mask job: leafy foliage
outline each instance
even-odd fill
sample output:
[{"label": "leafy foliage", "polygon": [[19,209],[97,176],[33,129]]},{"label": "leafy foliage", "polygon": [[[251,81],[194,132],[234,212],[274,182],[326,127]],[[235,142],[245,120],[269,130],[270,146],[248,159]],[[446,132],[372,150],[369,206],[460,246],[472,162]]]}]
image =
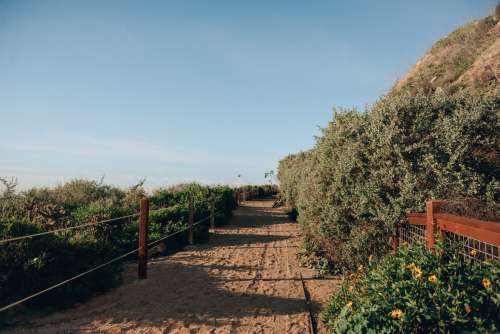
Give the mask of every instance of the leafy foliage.
[{"label": "leafy foliage", "polygon": [[[19,299],[85,271],[137,247],[138,233],[138,219],[125,219],[83,228],[7,243],[0,247],[0,299],[5,303]],[[125,190],[93,181],[75,180],[54,188],[34,188],[17,194],[11,187],[0,196],[0,238],[4,239],[125,216],[138,212],[138,200],[146,195],[141,183]],[[208,196],[214,196],[217,211],[222,211],[215,222],[225,224],[236,206],[233,189],[225,186],[208,187],[197,184],[186,184],[156,191],[150,198],[149,241],[155,241],[167,235],[184,229],[187,225],[188,199],[194,198],[195,221],[209,216]],[[43,306],[48,305],[65,306],[99,291],[107,289],[119,283],[120,264],[116,263],[105,267],[98,271],[36,298],[30,305]],[[170,254],[187,244],[186,233],[178,233],[161,252]],[[206,242],[209,236],[207,223],[195,226],[194,242]]]},{"label": "leafy foliage", "polygon": [[345,277],[340,292],[334,295],[328,307],[323,314],[323,319],[333,333],[497,333],[500,329],[500,291],[498,285],[500,274],[500,262],[483,263],[467,260],[452,248],[440,249],[435,254],[419,246],[415,247],[401,247],[396,255],[388,255],[377,262],[372,259],[366,268],[361,265],[357,272]]},{"label": "leafy foliage", "polygon": [[[270,198],[274,196],[278,193],[278,189],[277,185],[271,184],[265,184],[263,185],[245,185],[241,186],[236,189],[239,193],[243,195],[246,200],[257,199],[261,199]],[[270,172],[266,173],[266,178],[268,176]],[[273,174],[268,177],[274,176],[274,171]]]},{"label": "leafy foliage", "polygon": [[500,144],[499,127],[500,98],[462,92],[451,96],[441,95],[411,94],[407,92],[397,92],[384,97],[364,113],[353,110],[335,112],[334,118],[321,134],[312,150],[287,157],[280,162],[278,175],[281,194],[289,206],[296,208],[308,242],[314,244],[315,255],[327,259],[332,270],[355,269],[355,264],[363,262],[371,254],[383,254],[388,248],[388,238],[397,222],[403,221],[406,213],[424,210],[425,202],[431,198],[450,199],[473,198],[495,209],[500,196],[500,164],[498,157]]}]

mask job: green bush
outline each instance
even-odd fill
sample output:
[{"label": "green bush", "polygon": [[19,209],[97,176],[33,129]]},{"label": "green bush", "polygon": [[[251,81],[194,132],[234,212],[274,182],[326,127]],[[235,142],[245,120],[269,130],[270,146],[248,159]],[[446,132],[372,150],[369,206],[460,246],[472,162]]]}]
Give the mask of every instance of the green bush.
[{"label": "green bush", "polygon": [[[55,235],[46,235],[40,237],[11,242],[3,245],[0,254],[0,296],[3,302],[10,302],[48,287],[63,280],[73,276],[111,259],[120,253],[120,249],[105,240],[100,241],[86,235],[59,236]],[[52,305],[64,306],[98,291],[104,290],[115,285],[118,281],[119,266],[115,264],[107,267],[98,273],[94,273],[84,277],[80,280],[52,291],[32,301],[31,305],[43,305],[48,303]],[[43,231],[39,227],[31,223],[10,219],[0,219],[0,231],[3,238],[19,236]]]},{"label": "green bush", "polygon": [[294,155],[290,155],[280,161],[278,170],[279,190],[279,196],[289,207],[297,209],[299,194],[300,191],[306,188],[307,173],[311,171],[309,165],[312,160],[312,151],[301,152]]},{"label": "green bush", "polygon": [[482,263],[466,260],[455,249],[441,250],[433,253],[422,247],[401,247],[396,255],[389,255],[378,261],[371,260],[365,269],[362,265],[356,273],[345,278],[340,292],[334,295],[329,305],[323,314],[323,319],[332,333],[497,333],[500,329],[500,290],[498,286],[500,275],[500,261]]},{"label": "green bush", "polygon": [[404,221],[406,213],[423,211],[427,200],[433,198],[447,199],[474,198],[482,202],[495,203],[500,199],[500,164],[497,157],[500,144],[500,98],[496,96],[473,95],[462,91],[452,96],[440,95],[411,94],[407,92],[399,92],[384,97],[364,113],[353,110],[336,112],[333,119],[318,138],[315,147],[310,151],[287,157],[280,162],[278,174],[281,194],[288,206],[296,208],[300,214],[298,219],[309,242],[317,245],[315,256],[327,259],[331,270],[355,269],[355,263],[365,261],[369,254],[383,255],[388,249],[388,239],[396,223]]},{"label": "green bush", "polygon": [[199,184],[193,183],[191,184],[182,184],[164,189],[157,190],[150,199],[152,204],[152,210],[158,207],[163,207],[177,205],[181,205],[187,214],[190,196],[193,200],[195,211],[194,220],[197,221],[206,217],[210,214],[210,203],[209,199],[213,196],[215,203],[215,211],[222,213],[223,219],[217,219],[216,224],[223,224],[227,223],[237,205],[233,189],[227,186],[203,186]]},{"label": "green bush", "polygon": [[[53,285],[112,259],[137,247],[138,233],[138,218],[113,221],[97,225],[3,244],[0,249],[0,298],[3,305]],[[36,188],[18,193],[10,190],[0,196],[0,237],[4,239],[110,219],[138,213],[138,200],[146,195],[140,184],[125,190],[93,181],[75,180],[54,188]],[[210,213],[208,197],[214,195],[216,210],[222,212],[215,221],[219,224],[226,224],[236,204],[233,190],[225,186],[204,186],[197,184],[185,184],[157,191],[150,198],[149,241],[153,242],[187,227],[188,199],[194,198],[194,222],[207,217]],[[34,299],[29,305],[39,308],[65,306],[118,284],[121,265],[117,262]],[[187,233],[182,231],[167,241],[163,254],[178,250],[187,244]],[[208,242],[209,234],[207,221],[194,227],[194,243]]]},{"label": "green bush", "polygon": [[[152,211],[149,218],[149,240],[152,242],[179,231],[187,228],[187,221],[188,211],[187,207],[179,204],[173,206]],[[183,246],[186,242],[184,235],[180,234],[175,236],[174,238],[178,247]]]},{"label": "green bush", "polygon": [[266,199],[271,198],[278,194],[278,186],[273,184],[265,184],[263,185],[244,185],[237,188],[237,190],[246,200],[261,199]]}]

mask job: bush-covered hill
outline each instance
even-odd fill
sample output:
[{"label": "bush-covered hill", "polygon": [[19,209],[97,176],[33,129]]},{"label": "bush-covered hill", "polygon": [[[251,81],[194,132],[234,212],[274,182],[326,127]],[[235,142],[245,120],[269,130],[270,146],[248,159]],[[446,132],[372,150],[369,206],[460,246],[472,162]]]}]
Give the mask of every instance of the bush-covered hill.
[{"label": "bush-covered hill", "polygon": [[[498,202],[500,198],[500,95],[496,93],[497,81],[493,79],[476,86],[479,72],[473,72],[477,62],[490,51],[498,56],[499,49],[491,46],[498,42],[498,24],[492,16],[463,27],[437,43],[426,57],[389,93],[364,112],[353,110],[335,111],[333,119],[322,132],[311,150],[286,157],[280,163],[278,173],[281,195],[288,205],[298,209],[300,223],[305,231],[304,258],[307,263],[338,270],[355,268],[372,254],[383,254],[388,248],[388,241],[395,223],[402,221],[406,212],[423,210],[427,199],[431,198],[454,199],[473,199],[492,209],[480,212],[498,212]],[[465,59],[462,67],[449,77],[460,59]],[[494,56],[493,69],[498,69],[500,59]],[[477,79],[470,81],[464,79],[466,74]]]}]

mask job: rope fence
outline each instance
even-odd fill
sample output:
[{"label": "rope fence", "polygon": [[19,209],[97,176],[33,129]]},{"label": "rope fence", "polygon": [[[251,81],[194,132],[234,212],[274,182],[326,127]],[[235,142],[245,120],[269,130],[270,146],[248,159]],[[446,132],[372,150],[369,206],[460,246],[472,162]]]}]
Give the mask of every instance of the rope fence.
[{"label": "rope fence", "polygon": [[210,199],[210,215],[193,223],[194,211],[194,202],[190,198],[189,206],[188,226],[178,231],[169,234],[161,238],[148,243],[148,221],[149,215],[153,212],[162,209],[149,210],[149,200],[146,198],[141,200],[140,205],[140,212],[132,215],[124,216],[92,223],[84,224],[77,226],[65,228],[39,233],[1,240],[0,244],[14,241],[21,240],[78,228],[112,222],[117,220],[135,217],[140,217],[139,228],[139,247],[79,274],[21,299],[4,306],[0,307],[0,312],[3,312],[43,294],[69,283],[138,252],[139,253],[138,266],[138,278],[143,279],[147,278],[147,250],[151,247],[167,239],[184,232],[188,231],[189,244],[193,244],[193,227],[210,220],[210,225],[213,230],[215,227],[215,219],[216,215],[223,213],[224,210],[215,211],[215,201],[212,196]]},{"label": "rope fence", "polygon": [[[103,220],[96,222],[92,222],[78,225],[69,227],[56,229],[48,231],[21,236],[4,239],[0,239],[0,245],[15,241],[34,238],[41,236],[53,234],[66,231],[80,229],[85,227],[94,226],[130,218],[139,217],[141,213],[133,214],[114,218]],[[197,202],[198,203],[204,203],[211,200],[207,198]],[[154,212],[162,210],[164,208],[159,208],[154,210],[150,210],[149,213],[150,214]]]},{"label": "rope fence", "polygon": [[135,214],[119,217],[114,218],[100,221],[91,223],[87,223],[75,226],[57,229],[38,233],[27,235],[21,236],[5,239],[0,240],[0,245],[10,242],[17,241],[29,238],[33,238],[46,235],[54,234],[60,232],[72,230],[79,229],[90,226],[93,226],[125,219],[127,218],[131,218],[139,216],[139,213]]},{"label": "rope fence", "polygon": [[66,284],[77,279],[106,266],[124,258],[138,251],[140,249],[136,249],[131,251],[127,253],[117,257],[102,264],[68,279],[61,282],[31,295],[22,299],[0,308],[0,313],[27,301],[32,299],[42,294],[50,291],[56,288]]}]

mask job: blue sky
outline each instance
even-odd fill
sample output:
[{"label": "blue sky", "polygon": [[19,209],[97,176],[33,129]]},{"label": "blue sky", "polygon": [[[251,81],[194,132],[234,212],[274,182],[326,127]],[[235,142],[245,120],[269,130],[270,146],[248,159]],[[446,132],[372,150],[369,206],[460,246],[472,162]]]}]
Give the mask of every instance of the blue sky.
[{"label": "blue sky", "polygon": [[36,185],[51,185],[74,178],[98,179],[105,175],[105,182],[125,186],[145,177],[149,188],[186,181],[198,181],[206,183],[235,183],[240,173],[244,182],[263,183],[265,171],[276,169],[278,160],[291,153],[310,148],[319,129],[331,119],[333,107],[363,108],[389,89],[431,46],[435,41],[467,21],[488,15],[497,3],[493,0],[345,1],[0,1],[0,177],[18,177],[21,188]]}]

